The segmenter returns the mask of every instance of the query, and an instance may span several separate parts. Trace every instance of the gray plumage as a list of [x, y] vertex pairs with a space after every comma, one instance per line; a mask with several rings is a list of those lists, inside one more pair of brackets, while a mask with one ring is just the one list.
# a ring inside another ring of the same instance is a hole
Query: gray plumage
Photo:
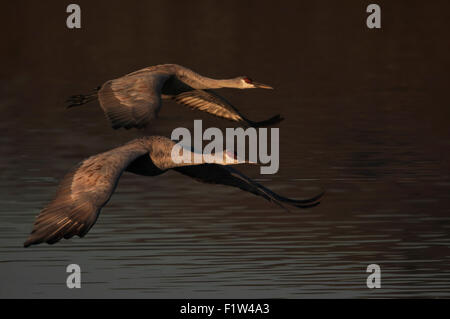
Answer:
[[117, 185], [119, 179], [124, 171], [146, 176], [154, 176], [159, 175], [171, 169], [205, 183], [229, 185], [260, 196], [282, 207], [286, 204], [302, 208], [316, 206], [322, 194], [309, 199], [295, 200], [283, 197], [253, 181], [229, 165], [243, 163], [226, 152], [221, 152], [224, 160], [218, 164], [206, 160], [201, 163], [177, 163], [173, 161], [172, 152], [175, 143], [168, 138], [157, 136], [150, 136], [137, 139], [111, 150], [88, 158], [81, 162], [64, 177], [60, 184], [55, 198], [37, 215], [32, 232], [24, 245], [26, 247], [44, 242], [52, 244], [64, 238], [68, 239], [76, 235], [83, 237], [95, 223], [103, 206], [108, 202]]
[[174, 64], [165, 64], [145, 68], [113, 80], [108, 81], [89, 95], [75, 95], [68, 99], [69, 107], [81, 105], [98, 99], [105, 114], [114, 129], [123, 127], [127, 129], [145, 127], [150, 121], [156, 117], [161, 107], [162, 100], [171, 100], [195, 110], [203, 111], [218, 117], [255, 127], [272, 125], [282, 121], [281, 115], [277, 115], [267, 120], [259, 122], [252, 121], [243, 116], [238, 109], [210, 89], [229, 88], [247, 89], [254, 88], [272, 89], [267, 85], [254, 82], [248, 77], [242, 76], [230, 79], [218, 80], [202, 76], [184, 67]]

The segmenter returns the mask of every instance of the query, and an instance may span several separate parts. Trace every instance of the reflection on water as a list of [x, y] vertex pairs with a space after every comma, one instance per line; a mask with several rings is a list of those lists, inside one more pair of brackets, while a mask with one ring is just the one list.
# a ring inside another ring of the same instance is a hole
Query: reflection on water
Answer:
[[[197, 22], [179, 16], [183, 28], [176, 43], [166, 43], [163, 35], [174, 36], [174, 28], [161, 28], [162, 35], [145, 31], [166, 20], [144, 20], [145, 3], [133, 8], [120, 6], [98, 18], [102, 23], [86, 19], [86, 27], [78, 35], [54, 28], [58, 19], [43, 22], [42, 29], [46, 35], [34, 35], [27, 25], [17, 31], [22, 37], [11, 40], [18, 53], [37, 48], [28, 66], [20, 53], [11, 58], [11, 67], [0, 105], [5, 120], [1, 122], [0, 193], [0, 297], [384, 297], [450, 297], [449, 131], [444, 118], [448, 119], [444, 93], [438, 88], [447, 71], [440, 68], [448, 58], [448, 47], [430, 52], [427, 48], [443, 36], [446, 22], [436, 17], [433, 24], [418, 27], [413, 38], [404, 34], [405, 26], [396, 20], [384, 37], [374, 33], [369, 44], [366, 32], [350, 24], [335, 28], [306, 28], [316, 25], [319, 11], [327, 15], [331, 26], [335, 21], [333, 17], [344, 9], [350, 20], [356, 16], [355, 9], [329, 5], [319, 9], [310, 4], [294, 10], [303, 18], [289, 19], [291, 13], [267, 6], [235, 10], [234, 5], [217, 8], [198, 3], [193, 6], [210, 14], [203, 15], [187, 7]], [[287, 119], [280, 126], [280, 172], [273, 176], [259, 176], [257, 168], [241, 167], [244, 172], [286, 196], [310, 196], [323, 187], [327, 193], [321, 205], [312, 209], [285, 212], [259, 198], [231, 188], [201, 184], [174, 172], [151, 178], [125, 174], [110, 202], [103, 210], [97, 223], [85, 238], [22, 249], [36, 213], [52, 198], [59, 180], [70, 167], [80, 160], [146, 133], [168, 134], [177, 126], [192, 126], [192, 119], [202, 117], [206, 125], [228, 125], [173, 104], [164, 105], [159, 122], [145, 132], [110, 130], [97, 104], [66, 111], [61, 103], [65, 97], [142, 66], [162, 62], [177, 62], [209, 75], [226, 76], [245, 73], [277, 87], [274, 92], [222, 92], [256, 120], [281, 112]], [[82, 289], [70, 290], [65, 287], [65, 267], [71, 263], [80, 264], [82, 271]], [[380, 264], [382, 272], [382, 289], [370, 290], [366, 287], [366, 266], [372, 263]], [[120, 48], [113, 49], [108, 39], [97, 37], [109, 27], [115, 32], [115, 42], [128, 46], [129, 56]], [[301, 50], [293, 50], [293, 43], [284, 30], [304, 30]], [[46, 40], [52, 48], [59, 42], [60, 57], [37, 44]], [[419, 9], [426, 16], [426, 9], [397, 6], [391, 10], [412, 10], [405, 19]], [[279, 25], [266, 26], [262, 22], [269, 12]], [[250, 59], [238, 54], [245, 48], [259, 52]], [[171, 11], [170, 4], [159, 3], [159, 16]], [[85, 10], [96, 10], [102, 6], [85, 3]], [[162, 46], [144, 40], [150, 36], [157, 39]], [[125, 21], [121, 30], [114, 26], [117, 19]], [[254, 31], [239, 27], [242, 20]], [[384, 46], [386, 51], [374, 50], [376, 45]], [[31, 9], [27, 17], [32, 20], [35, 12]], [[333, 48], [334, 55], [322, 55]], [[213, 22], [210, 29], [200, 28]], [[187, 32], [195, 36], [185, 39]]]

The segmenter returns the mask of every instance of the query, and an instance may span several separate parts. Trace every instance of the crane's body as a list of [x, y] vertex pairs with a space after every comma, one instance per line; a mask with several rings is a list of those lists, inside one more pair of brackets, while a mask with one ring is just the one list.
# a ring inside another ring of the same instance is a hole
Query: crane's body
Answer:
[[215, 116], [237, 122], [241, 122], [249, 126], [263, 126], [275, 124], [282, 120], [281, 116], [277, 115], [267, 120], [259, 122], [252, 121], [246, 118], [230, 103], [210, 89], [230, 88], [245, 89], [257, 88], [272, 89], [269, 85], [254, 82], [246, 76], [241, 76], [229, 79], [214, 79], [203, 76], [185, 67], [174, 64], [164, 64], [145, 68], [106, 82], [91, 94], [72, 96], [68, 101], [70, 107], [85, 104], [98, 98], [101, 106], [114, 129], [123, 127], [127, 129], [132, 128], [141, 128], [147, 126], [149, 122], [157, 116], [162, 104], [162, 100], [171, 100], [194, 109], [207, 112]]
[[[264, 198], [284, 208], [284, 204], [302, 208], [311, 207], [317, 205], [322, 194], [317, 195], [312, 198], [299, 200], [290, 199], [279, 195], [252, 180], [229, 165], [245, 163], [226, 151], [221, 152], [213, 157], [203, 156], [203, 163], [186, 163], [178, 160], [184, 156], [173, 152], [175, 142], [167, 138], [159, 136], [150, 136], [137, 139], [109, 151], [92, 156], [82, 161], [65, 176], [60, 183], [56, 196], [37, 216], [32, 232], [24, 245], [26, 247], [44, 242], [52, 244], [64, 238], [68, 239], [76, 235], [82, 237], [89, 231], [96, 221], [102, 208], [106, 205], [114, 191], [123, 172], [127, 171], [144, 176], [154, 176], [162, 174], [169, 170], [173, 170], [204, 183], [221, 184], [236, 187]], [[217, 158], [223, 159], [217, 163]]]

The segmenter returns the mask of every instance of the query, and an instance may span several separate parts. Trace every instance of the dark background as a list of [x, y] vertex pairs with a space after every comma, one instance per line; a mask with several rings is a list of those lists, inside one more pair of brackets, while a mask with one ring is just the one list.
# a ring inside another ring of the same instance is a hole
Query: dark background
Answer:
[[[382, 8], [382, 28], [378, 30], [365, 27], [367, 1], [77, 1], [82, 10], [82, 29], [68, 30], [66, 24], [68, 1], [16, 1], [2, 4], [0, 28], [2, 41], [0, 81], [0, 147], [0, 297], [348, 297], [450, 297], [449, 101], [449, 56], [450, 4], [446, 1], [376, 1]], [[280, 125], [280, 171], [274, 176], [259, 176], [257, 168], [241, 167], [242, 171], [286, 196], [308, 196], [323, 188], [328, 192], [321, 205], [311, 210], [286, 213], [263, 200], [227, 187], [203, 185], [173, 172], [153, 179], [126, 174], [94, 227], [85, 238], [25, 249], [21, 247], [39, 210], [52, 198], [59, 180], [70, 167], [87, 156], [112, 148], [137, 136], [154, 133], [168, 135], [177, 126], [192, 127], [193, 119], [203, 118], [205, 126], [227, 127], [231, 124], [168, 102], [163, 107], [158, 121], [145, 131], [112, 131], [97, 103], [66, 111], [63, 101], [70, 95], [86, 92], [108, 80], [147, 66], [163, 63], [178, 63], [209, 77], [225, 78], [243, 75], [274, 86], [276, 90], [221, 91], [252, 120], [261, 120], [279, 112], [286, 118]], [[72, 262], [80, 264], [83, 274], [83, 288], [76, 291], [65, 288], [65, 267]], [[375, 291], [367, 289], [365, 268], [372, 262], [382, 266], [382, 288]]]

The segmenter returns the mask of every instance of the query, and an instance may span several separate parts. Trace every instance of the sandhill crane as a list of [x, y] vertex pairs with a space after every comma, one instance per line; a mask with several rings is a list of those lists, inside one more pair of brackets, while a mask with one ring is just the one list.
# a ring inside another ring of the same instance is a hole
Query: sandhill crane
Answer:
[[[43, 209], [37, 217], [31, 234], [24, 244], [25, 247], [44, 242], [52, 244], [64, 238], [68, 239], [76, 235], [83, 237], [95, 223], [103, 206], [108, 202], [117, 185], [119, 179], [124, 171], [146, 176], [154, 176], [159, 175], [169, 170], [173, 170], [205, 183], [229, 185], [262, 197], [284, 208], [286, 204], [301, 208], [311, 207], [319, 204], [319, 200], [323, 193], [308, 199], [298, 200], [290, 199], [277, 194], [250, 179], [235, 169], [228, 165], [244, 163], [228, 151], [222, 151], [215, 157], [223, 160], [212, 164], [211, 155], [204, 157], [202, 163], [182, 163], [176, 164], [182, 156], [172, 152], [175, 142], [167, 138], [159, 136], [149, 136], [136, 139], [126, 144], [106, 152], [89, 157], [80, 163], [67, 174], [61, 182], [55, 198]], [[195, 152], [187, 151], [190, 156]]]
[[127, 129], [145, 127], [151, 119], [156, 117], [161, 107], [161, 100], [171, 100], [194, 109], [207, 112], [218, 117], [245, 124], [253, 127], [274, 125], [282, 120], [281, 116], [277, 115], [267, 120], [259, 122], [252, 121], [243, 116], [239, 110], [226, 100], [210, 89], [228, 88], [249, 89], [254, 88], [273, 89], [270, 86], [252, 81], [249, 77], [241, 76], [235, 78], [219, 80], [202, 76], [185, 67], [174, 64], [164, 64], [145, 68], [115, 79], [108, 81], [88, 95], [74, 95], [67, 100], [69, 107], [78, 106], [98, 99], [102, 108], [114, 129], [123, 127]]

